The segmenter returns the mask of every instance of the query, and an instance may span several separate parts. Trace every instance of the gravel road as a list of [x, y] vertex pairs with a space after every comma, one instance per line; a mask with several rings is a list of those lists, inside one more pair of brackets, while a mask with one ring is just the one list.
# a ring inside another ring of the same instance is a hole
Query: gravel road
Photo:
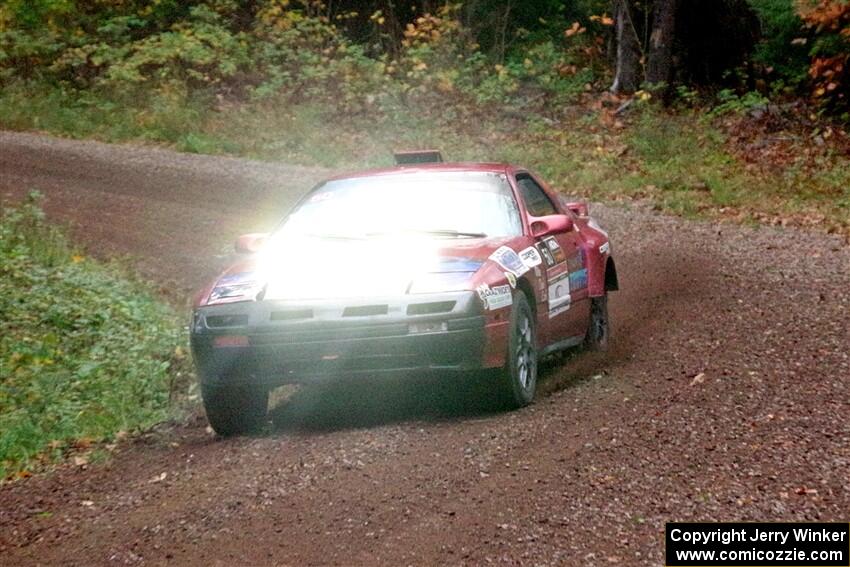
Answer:
[[[220, 440], [208, 432], [203, 417], [122, 444], [109, 463], [62, 469], [0, 487], [0, 565], [663, 565], [663, 523], [674, 520], [850, 520], [850, 312], [850, 250], [834, 237], [788, 229], [746, 227], [665, 217], [646, 208], [594, 205], [594, 213], [611, 232], [622, 288], [610, 301], [616, 336], [607, 356], [578, 353], [546, 367], [542, 396], [530, 408], [510, 413], [490, 413], [474, 390], [457, 381], [372, 382], [300, 393], [272, 410], [273, 424], [263, 436]], [[35, 188], [45, 194], [48, 214], [69, 224], [92, 255], [124, 256], [179, 304], [222, 264], [235, 234], [265, 229], [325, 171], [229, 158], [184, 155], [157, 149], [60, 140], [36, 135], [0, 133], [0, 196], [10, 201]]]

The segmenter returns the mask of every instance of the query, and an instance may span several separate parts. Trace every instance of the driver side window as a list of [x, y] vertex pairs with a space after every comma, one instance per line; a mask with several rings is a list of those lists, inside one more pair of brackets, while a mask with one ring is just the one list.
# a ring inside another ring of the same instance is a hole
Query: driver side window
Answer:
[[557, 210], [552, 202], [541, 187], [534, 180], [529, 174], [523, 173], [516, 176], [517, 184], [523, 200], [529, 213], [534, 216], [538, 217], [557, 214]]

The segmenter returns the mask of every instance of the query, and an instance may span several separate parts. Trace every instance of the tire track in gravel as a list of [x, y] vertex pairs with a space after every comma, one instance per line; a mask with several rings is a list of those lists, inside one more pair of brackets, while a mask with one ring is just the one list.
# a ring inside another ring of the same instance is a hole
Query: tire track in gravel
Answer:
[[[837, 239], [793, 230], [755, 229], [663, 217], [646, 210], [595, 206], [595, 213], [611, 232], [623, 289], [611, 299], [616, 339], [608, 356], [578, 354], [548, 366], [541, 399], [525, 411], [488, 414], [480, 386], [423, 379], [414, 385], [379, 381], [300, 393], [271, 411], [275, 426], [261, 437], [217, 440], [206, 432], [203, 418], [126, 443], [111, 462], [83, 469], [70, 467], [0, 488], [0, 563], [14, 565], [148, 564], [201, 565], [403, 564], [656, 565], [662, 561], [665, 520], [846, 520], [850, 502], [850, 428], [847, 421], [850, 378], [847, 287], [850, 282], [850, 253]], [[223, 261], [234, 235], [269, 226], [284, 207], [325, 172], [225, 158], [180, 155], [166, 151], [0, 133], [0, 193], [12, 198], [33, 187], [45, 191], [49, 214], [73, 223], [77, 234], [97, 256], [129, 255], [142, 272], [170, 290], [178, 303]]]

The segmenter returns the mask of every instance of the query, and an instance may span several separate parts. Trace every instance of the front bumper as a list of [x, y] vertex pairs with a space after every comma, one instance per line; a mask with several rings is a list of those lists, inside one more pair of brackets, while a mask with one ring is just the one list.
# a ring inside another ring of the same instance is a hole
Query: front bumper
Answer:
[[269, 301], [247, 302], [201, 307], [194, 312], [191, 331], [192, 351], [202, 380], [209, 385], [240, 382], [276, 385], [328, 377], [364, 374], [403, 373], [429, 370], [446, 371], [481, 369], [488, 331], [487, 322], [474, 291], [404, 296], [400, 298], [374, 298], [345, 301]]

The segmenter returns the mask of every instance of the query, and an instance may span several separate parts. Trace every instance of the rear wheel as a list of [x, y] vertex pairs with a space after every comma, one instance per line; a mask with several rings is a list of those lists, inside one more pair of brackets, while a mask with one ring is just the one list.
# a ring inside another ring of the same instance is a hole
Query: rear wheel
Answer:
[[600, 351], [604, 351], [608, 349], [610, 334], [610, 326], [607, 305], [607, 294], [601, 297], [591, 298], [591, 312], [590, 321], [584, 343], [587, 350]]
[[216, 433], [224, 437], [240, 434], [257, 432], [263, 427], [267, 414], [269, 392], [265, 387], [249, 386], [222, 386], [202, 385], [202, 397], [208, 421]]
[[517, 291], [512, 307], [507, 360], [500, 377], [503, 396], [508, 406], [512, 408], [518, 408], [528, 405], [533, 399], [536, 391], [538, 358], [536, 344], [536, 332], [533, 314], [524, 293]]

